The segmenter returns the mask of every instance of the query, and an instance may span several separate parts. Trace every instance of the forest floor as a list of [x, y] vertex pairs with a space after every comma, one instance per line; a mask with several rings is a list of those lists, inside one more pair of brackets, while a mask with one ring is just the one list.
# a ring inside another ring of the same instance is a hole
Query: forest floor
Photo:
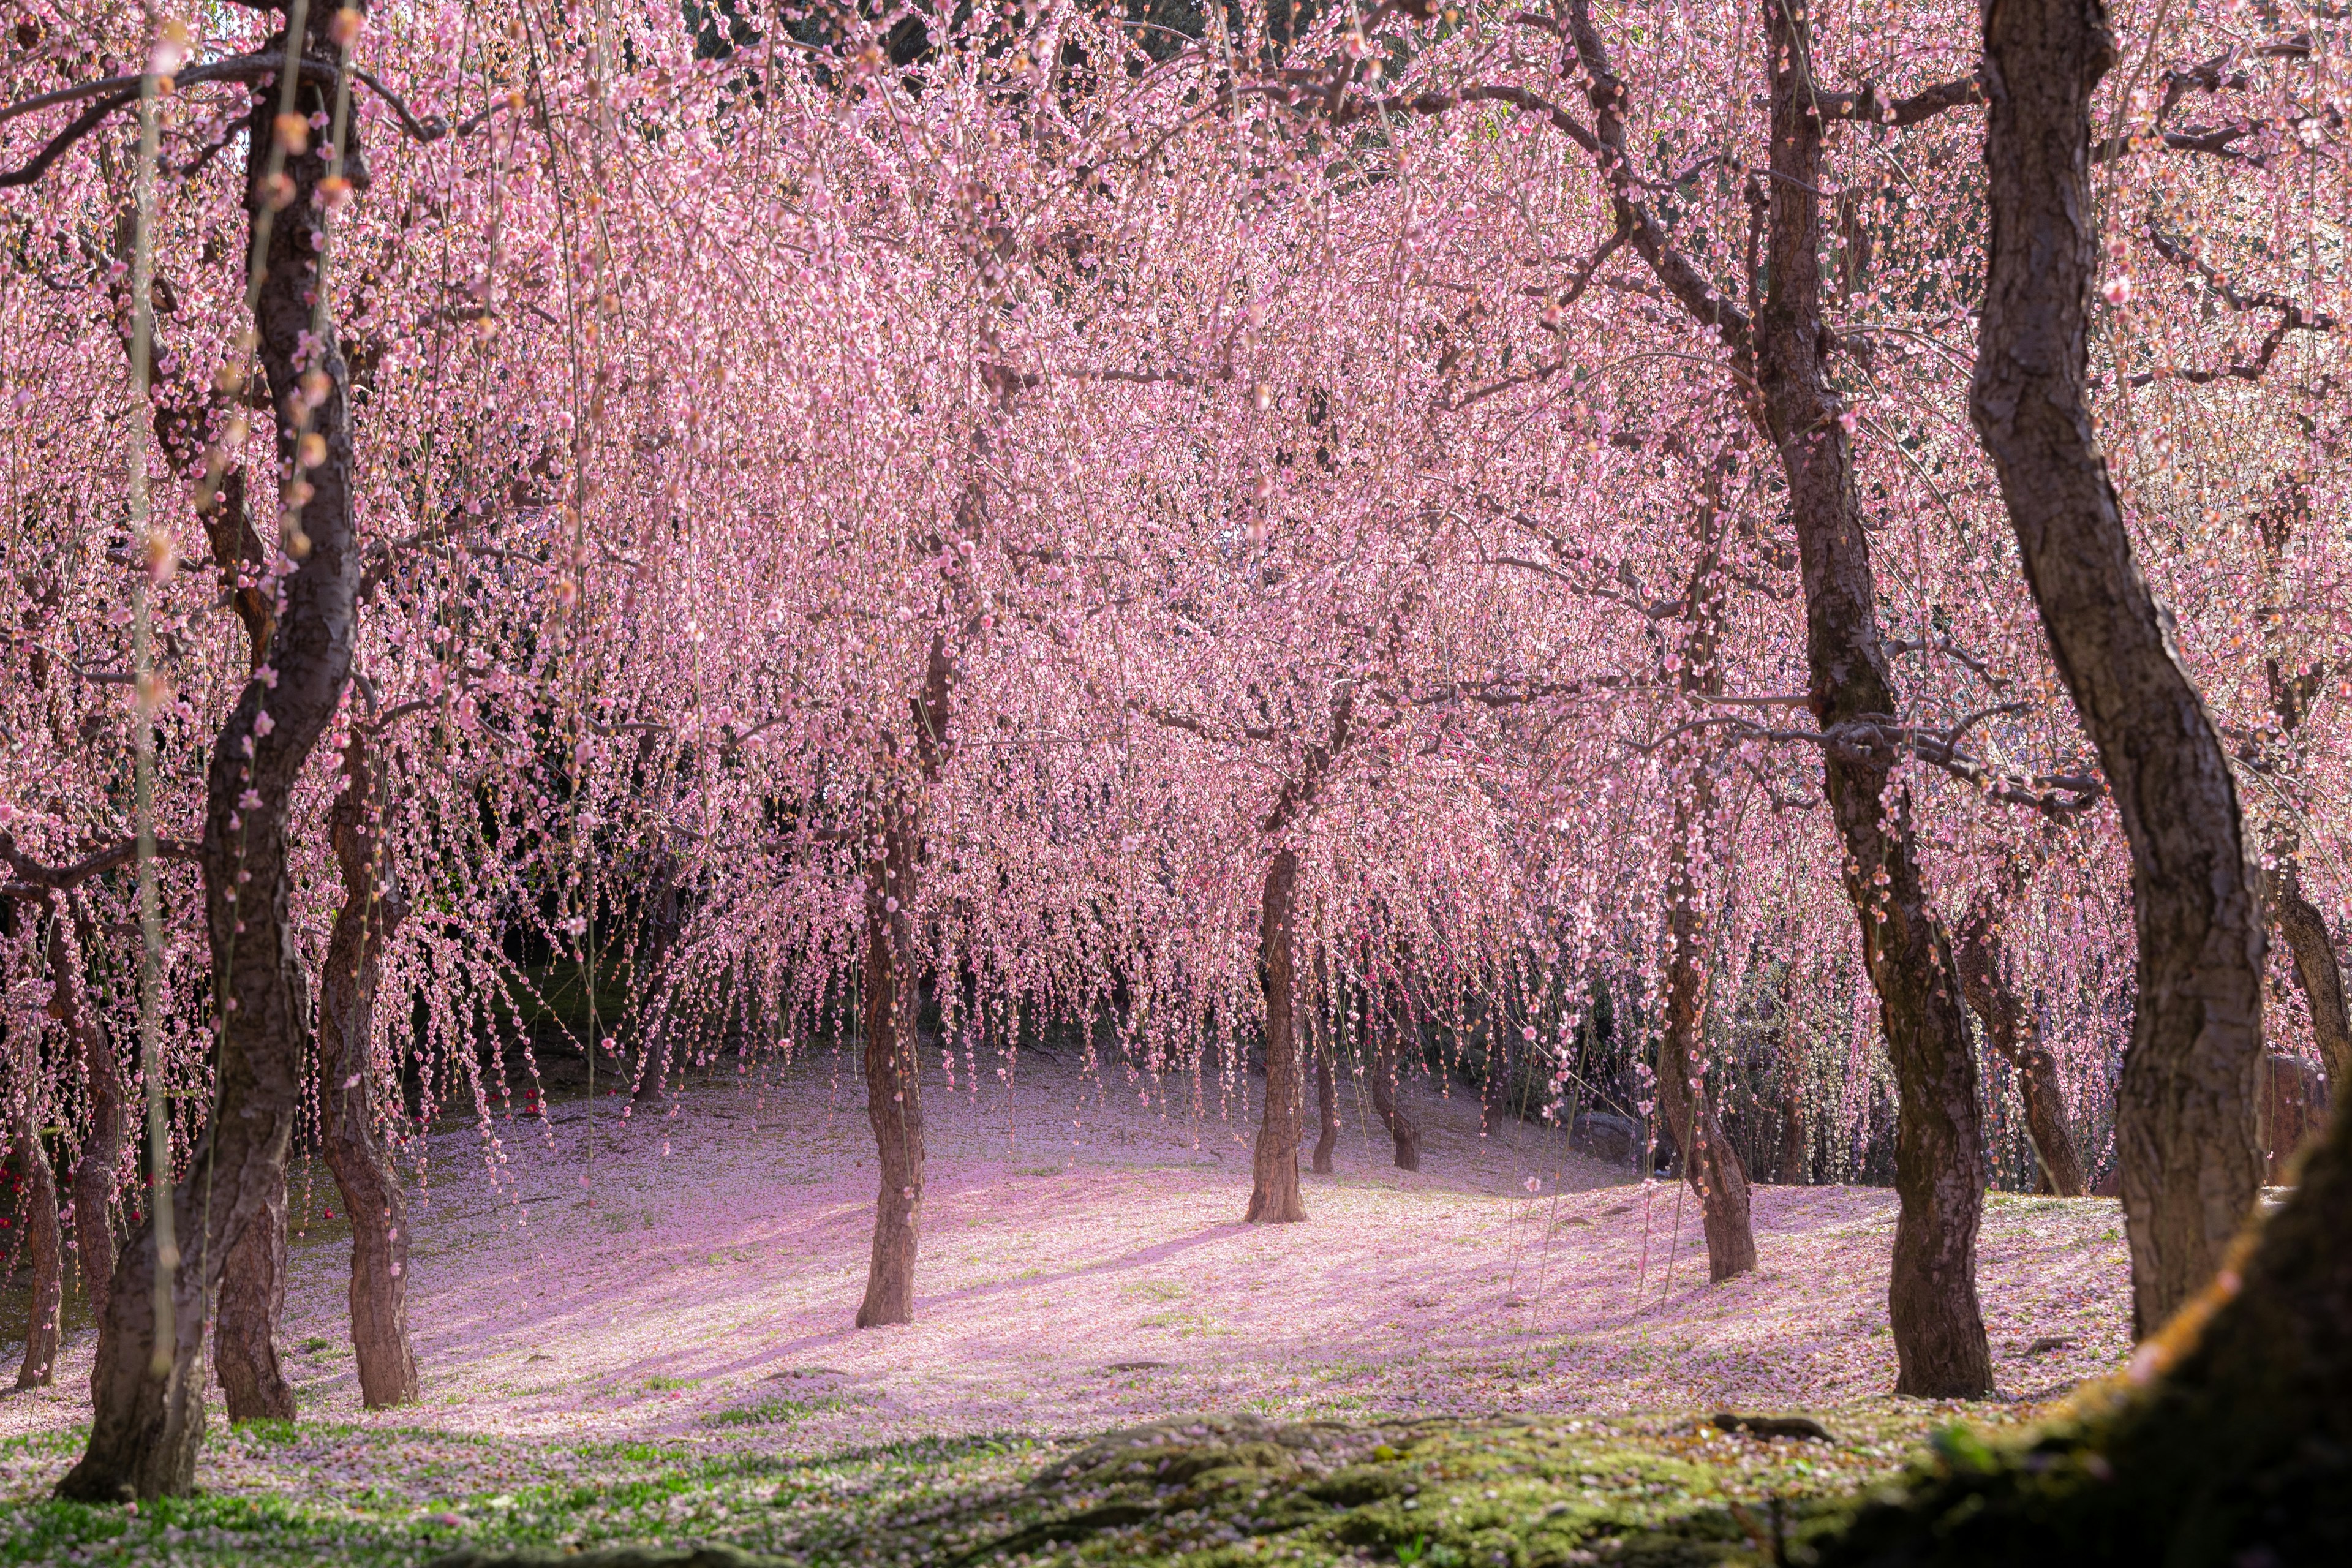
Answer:
[[[1896, 1400], [1884, 1294], [1896, 1200], [1882, 1188], [1758, 1187], [1759, 1270], [1711, 1287], [1696, 1213], [1673, 1184], [1643, 1184], [1517, 1121], [1483, 1134], [1475, 1100], [1411, 1094], [1424, 1128], [1423, 1171], [1402, 1173], [1351, 1089], [1334, 1175], [1306, 1176], [1307, 1225], [1245, 1226], [1251, 1126], [1216, 1084], [1108, 1082], [1024, 1056], [1015, 1085], [926, 1086], [929, 1163], [915, 1324], [856, 1331], [877, 1178], [855, 1064], [823, 1056], [793, 1070], [622, 1109], [580, 1099], [537, 1118], [450, 1123], [428, 1140], [413, 1201], [411, 1319], [425, 1386], [421, 1404], [385, 1413], [361, 1409], [343, 1319], [348, 1235], [324, 1176], [296, 1176], [294, 1249], [281, 1346], [302, 1419], [214, 1434], [199, 1468], [204, 1498], [125, 1515], [41, 1501], [84, 1437], [91, 1335], [74, 1334], [56, 1388], [0, 1398], [0, 1562], [420, 1562], [458, 1544], [719, 1540], [824, 1558], [944, 1563], [1049, 1506], [1018, 1484], [1104, 1431], [1160, 1422], [1149, 1443], [1248, 1448], [1252, 1495], [1294, 1489], [1377, 1448], [1398, 1476], [1427, 1470], [1432, 1511], [1380, 1487], [1358, 1506], [1393, 1513], [1388, 1536], [1293, 1544], [1309, 1561], [1363, 1552], [1404, 1561], [1580, 1562], [1575, 1532], [1486, 1549], [1467, 1520], [1490, 1502], [1526, 1522], [1582, 1519], [1566, 1505], [1532, 1513], [1496, 1487], [1468, 1492], [1454, 1536], [1434, 1531], [1446, 1477], [1562, 1475], [1612, 1509], [1595, 1541], [1616, 1542], [1663, 1498], [1705, 1499], [1726, 1542], [1755, 1539], [1721, 1511], [1736, 1500], [1813, 1494], [1892, 1473], [1960, 1408]], [[2126, 1353], [2126, 1250], [2114, 1202], [1991, 1195], [1979, 1246], [1979, 1280], [2002, 1399], [1965, 1409], [1979, 1423], [2011, 1424]], [[1721, 1410], [1818, 1413], [1840, 1441], [1761, 1445], [1694, 1434], [1693, 1416]], [[1274, 1536], [1245, 1530], [1184, 1547], [1255, 1562]], [[1225, 1521], [1181, 1487], [1158, 1486], [1158, 1506]], [[1113, 1551], [1133, 1506], [1110, 1507], [1087, 1552]]]

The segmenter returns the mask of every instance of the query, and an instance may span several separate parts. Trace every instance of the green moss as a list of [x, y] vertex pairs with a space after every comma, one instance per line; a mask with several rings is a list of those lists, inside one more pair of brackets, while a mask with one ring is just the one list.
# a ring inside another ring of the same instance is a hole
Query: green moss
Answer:
[[[1668, 1565], [1769, 1563], [1775, 1526], [1794, 1543], [1812, 1540], [1849, 1514], [1853, 1493], [1893, 1474], [1951, 1409], [1888, 1401], [1822, 1413], [1833, 1443], [1730, 1436], [1691, 1415], [1490, 1423], [1403, 1419], [1279, 1424], [1233, 1414], [1150, 1424], [1084, 1443], [1010, 1434], [889, 1443], [810, 1458], [761, 1450], [775, 1439], [764, 1415], [697, 1440], [555, 1446], [430, 1430], [256, 1423], [220, 1436], [205, 1479], [217, 1493], [128, 1510], [54, 1502], [47, 1490], [74, 1444], [0, 1445], [0, 1563], [351, 1564], [375, 1567], [522, 1563], [535, 1551], [580, 1565], [712, 1568], [733, 1558], [676, 1554], [717, 1546], [799, 1568], [971, 1568], [1027, 1557], [1030, 1568], [1191, 1568], [1401, 1563], [1422, 1568], [1560, 1568], [1582, 1563]], [[830, 1396], [768, 1401], [789, 1422]]]

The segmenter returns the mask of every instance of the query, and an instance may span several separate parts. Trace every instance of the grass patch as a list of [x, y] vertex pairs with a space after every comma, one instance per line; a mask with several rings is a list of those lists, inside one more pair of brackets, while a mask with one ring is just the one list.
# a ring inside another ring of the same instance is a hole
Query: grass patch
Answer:
[[[441, 1557], [485, 1564], [510, 1553], [716, 1544], [807, 1568], [976, 1568], [1020, 1559], [1073, 1568], [1235, 1568], [1277, 1562], [1330, 1568], [1400, 1563], [1421, 1568], [1563, 1568], [1586, 1562], [1663, 1567], [1770, 1563], [1774, 1523], [1793, 1549], [1843, 1520], [1859, 1489], [1894, 1474], [1953, 1409], [1887, 1400], [1820, 1414], [1835, 1442], [1731, 1436], [1688, 1416], [1490, 1423], [1390, 1418], [1283, 1424], [1233, 1415], [1155, 1423], [1083, 1444], [1010, 1434], [884, 1443], [813, 1458], [723, 1447], [726, 1438], [565, 1446], [410, 1429], [257, 1422], [208, 1442], [200, 1496], [128, 1510], [56, 1502], [47, 1493], [80, 1439], [67, 1433], [0, 1443], [0, 1563], [350, 1565], [356, 1568], [418, 1568]], [[756, 1428], [850, 1404], [840, 1394], [769, 1400], [714, 1418], [756, 1442]], [[1976, 1407], [1972, 1416], [2013, 1423], [2016, 1407]]]
[[699, 1387], [701, 1379], [656, 1374], [645, 1379], [643, 1386], [649, 1391], [691, 1390]]
[[709, 1424], [720, 1427], [789, 1424], [814, 1415], [836, 1412], [856, 1407], [865, 1402], [845, 1394], [818, 1394], [803, 1396], [784, 1395], [769, 1396], [749, 1405], [715, 1413], [708, 1418]]

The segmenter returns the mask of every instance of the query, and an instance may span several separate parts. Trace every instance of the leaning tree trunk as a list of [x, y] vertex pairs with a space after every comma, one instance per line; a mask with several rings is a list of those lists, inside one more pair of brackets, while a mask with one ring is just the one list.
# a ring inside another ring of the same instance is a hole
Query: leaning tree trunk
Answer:
[[1990, 218], [1988, 278], [1970, 411], [1993, 461], [2053, 657], [2095, 747], [2131, 849], [2139, 976], [2134, 1033], [2118, 1089], [2117, 1135], [2137, 1331], [2150, 1334], [2210, 1278], [2256, 1197], [2263, 1163], [2255, 1144], [2254, 1072], [2260, 1052], [2265, 933], [2231, 773], [2210, 718], [2182, 667], [2137, 561], [2085, 403], [2089, 297], [2099, 261], [2090, 163], [2092, 96], [2115, 51], [2097, 0], [2005, 0], [1984, 10]]
[[1974, 1284], [1975, 1245], [1981, 1214], [1983, 1151], [1973, 1053], [1963, 1010], [1952, 984], [1948, 937], [1925, 892], [1904, 793], [1888, 790], [1903, 742], [1890, 671], [1879, 631], [1873, 566], [1853, 481], [1850, 412], [1825, 373], [1833, 340], [1823, 319], [1822, 186], [1824, 127], [1809, 26], [1795, 0], [1768, 0], [1762, 8], [1769, 122], [1769, 164], [1754, 186], [1765, 239], [1765, 293], [1751, 321], [1675, 244], [1671, 232], [1647, 208], [1624, 118], [1626, 86], [1611, 67], [1588, 0], [1566, 0], [1567, 37], [1585, 71], [1593, 121], [1586, 141], [1608, 183], [1618, 226], [1667, 295], [1728, 348], [1751, 421], [1777, 450], [1789, 489], [1805, 605], [1809, 698], [1823, 752], [1825, 792], [1843, 851], [1843, 871], [1896, 1077], [1899, 1112], [1895, 1180], [1901, 1201], [1888, 1295], [1902, 1394], [1971, 1397], [1991, 1390], [1990, 1357]]
[[345, 895], [331, 931], [320, 984], [318, 1039], [323, 1150], [354, 1232], [349, 1303], [361, 1392], [365, 1407], [377, 1410], [415, 1401], [419, 1392], [418, 1372], [407, 1329], [405, 1304], [409, 1247], [404, 1194], [375, 1133], [370, 1040], [383, 952], [407, 910], [375, 816], [375, 775], [362, 727], [354, 723], [344, 754], [345, 781], [330, 811], [330, 835]]
[[1417, 1123], [1402, 1108], [1400, 1097], [1401, 1045], [1409, 1022], [1401, 984], [1393, 984], [1388, 988], [1395, 1007], [1377, 1023], [1367, 1022], [1374, 1033], [1368, 1074], [1372, 1108], [1391, 1136], [1394, 1166], [1408, 1171], [1419, 1170], [1422, 1136]]
[[105, 1322], [117, 1256], [110, 1210], [120, 1173], [125, 1134], [124, 1098], [119, 1065], [112, 1046], [90, 1003], [82, 966], [96, 946], [95, 932], [78, 894], [68, 891], [57, 895], [60, 907], [53, 910], [47, 960], [53, 985], [51, 1008], [80, 1058], [89, 1100], [87, 1131], [70, 1181], [73, 1230], [81, 1275], [95, 1321]]
[[1963, 993], [1982, 1026], [1987, 1043], [2016, 1071], [2031, 1142], [2039, 1163], [2043, 1190], [2060, 1196], [2079, 1198], [2088, 1191], [2086, 1175], [2073, 1136], [2056, 1060], [2008, 981], [1993, 900], [1979, 899], [1958, 932], [1954, 954]]
[[[100, 1335], [92, 1430], [83, 1457], [58, 1484], [60, 1497], [92, 1501], [183, 1494], [191, 1489], [205, 1417], [198, 1379], [208, 1304], [230, 1260], [283, 1253], [286, 1151], [299, 1104], [300, 1062], [310, 1013], [301, 952], [292, 928], [285, 809], [299, 772], [341, 702], [349, 678], [361, 557], [352, 527], [346, 369], [331, 322], [313, 337], [318, 187], [330, 173], [324, 151], [315, 143], [285, 158], [289, 196], [268, 234], [256, 313], [258, 352], [278, 419], [278, 455], [286, 473], [284, 544], [299, 564], [284, 581], [269, 652], [276, 684], [248, 683], [211, 753], [202, 853], [212, 971], [220, 1008], [214, 1113], [173, 1195], [179, 1253], [158, 1259], [152, 1212], [121, 1250]], [[329, 113], [342, 59], [331, 8], [313, 10], [301, 48], [322, 70], [298, 82], [294, 107], [302, 117]], [[256, 95], [248, 126], [247, 195], [258, 237], [278, 95], [274, 85]], [[159, 1267], [169, 1274], [172, 1339], [160, 1345], [154, 1304]], [[355, 151], [344, 170], [357, 189], [367, 182]], [[245, 1304], [268, 1306], [267, 1290], [247, 1291]], [[297, 451], [305, 430], [320, 438], [311, 451]]]
[[1944, 930], [1923, 885], [1905, 790], [1889, 788], [1898, 753], [1891, 732], [1897, 702], [1877, 620], [1874, 569], [1854, 486], [1845, 404], [1825, 375], [1830, 343], [1822, 311], [1822, 123], [1812, 104], [1811, 35], [1789, 0], [1769, 0], [1764, 8], [1771, 121], [1766, 217], [1769, 287], [1752, 330], [1757, 421], [1779, 454], [1790, 495], [1806, 610], [1809, 697], [1823, 739], [1825, 793], [1844, 855], [1843, 868], [1899, 1091], [1895, 1182], [1900, 1200], [1888, 1293], [1900, 1394], [1928, 1397], [1974, 1397], [1992, 1391], [1990, 1355], [1974, 1279], [1985, 1164], [1974, 1056]]
[[1254, 1150], [1253, 1190], [1244, 1219], [1252, 1223], [1301, 1222], [1307, 1217], [1300, 1192], [1297, 1156], [1300, 1137], [1303, 1087], [1296, 1035], [1295, 908], [1297, 863], [1296, 852], [1285, 847], [1272, 857], [1263, 885], [1259, 948], [1266, 1012], [1265, 1036], [1266, 1079], [1262, 1119]]
[[60, 1342], [63, 1271], [57, 1184], [40, 1133], [37, 1064], [33, 1035], [28, 1031], [19, 1055], [26, 1068], [21, 1075], [12, 1129], [12, 1145], [22, 1177], [24, 1224], [23, 1255], [29, 1272], [26, 1330], [24, 1353], [15, 1384], [17, 1389], [51, 1386]]

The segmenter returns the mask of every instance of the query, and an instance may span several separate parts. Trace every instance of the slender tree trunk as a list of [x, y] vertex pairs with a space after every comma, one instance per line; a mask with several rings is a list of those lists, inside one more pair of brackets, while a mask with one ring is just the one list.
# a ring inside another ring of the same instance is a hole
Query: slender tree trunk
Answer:
[[1307, 1217], [1300, 1193], [1297, 1157], [1300, 1136], [1303, 1089], [1295, 1029], [1295, 901], [1297, 864], [1296, 853], [1286, 847], [1276, 853], [1265, 877], [1261, 910], [1260, 953], [1266, 1011], [1265, 1043], [1266, 1082], [1262, 1120], [1254, 1151], [1253, 1190], [1244, 1218], [1253, 1224], [1301, 1222]]
[[[122, 1248], [100, 1333], [92, 1431], [83, 1457], [58, 1484], [59, 1496], [90, 1501], [183, 1494], [190, 1489], [205, 1423], [198, 1377], [208, 1300], [231, 1258], [248, 1258], [285, 1234], [284, 1160], [299, 1098], [299, 1068], [310, 1013], [302, 959], [292, 928], [285, 817], [289, 796], [304, 762], [339, 705], [349, 678], [361, 558], [352, 528], [346, 369], [331, 326], [313, 340], [315, 195], [328, 171], [322, 142], [285, 160], [292, 197], [269, 230], [256, 313], [258, 349], [278, 419], [278, 458], [289, 474], [282, 531], [298, 568], [284, 580], [269, 651], [277, 683], [249, 682], [211, 752], [203, 852], [208, 933], [220, 1018], [215, 1111], [175, 1192], [153, 1196], [174, 1205], [178, 1254], [158, 1258], [151, 1212]], [[257, 222], [278, 100], [274, 87], [256, 96], [248, 133], [247, 193]], [[331, 8], [312, 11], [302, 48], [331, 76], [341, 70]], [[305, 75], [294, 95], [298, 114], [331, 113], [332, 83]], [[173, 1338], [159, 1345], [154, 1300], [159, 1267], [167, 1276]], [[320, 462], [304, 467], [296, 451], [304, 425], [321, 440]], [[344, 173], [364, 189], [365, 170], [354, 151]], [[258, 1248], [241, 1245], [255, 1229], [265, 1233]]]
[[53, 986], [52, 1010], [76, 1047], [83, 1068], [89, 1100], [89, 1128], [70, 1180], [74, 1237], [80, 1271], [95, 1321], [104, 1322], [116, 1260], [116, 1243], [110, 1212], [120, 1173], [125, 1132], [123, 1089], [114, 1049], [88, 997], [83, 967], [85, 956], [95, 950], [95, 935], [78, 893], [60, 893], [49, 932], [48, 961]]
[[1958, 931], [1954, 953], [1962, 991], [1982, 1026], [1987, 1043], [2017, 1072], [2029, 1134], [2040, 1168], [2044, 1191], [2064, 1197], [2079, 1197], [2087, 1192], [2087, 1178], [2073, 1136], [2055, 1058], [2009, 983], [1997, 922], [1997, 906], [1990, 898], [1979, 898]]
[[2261, 1037], [2265, 932], [2230, 769], [2210, 718], [2176, 657], [2162, 617], [2140, 573], [2084, 401], [2090, 290], [2099, 261], [2090, 163], [2092, 94], [2115, 53], [2097, 0], [2005, 0], [1984, 8], [1990, 216], [1989, 268], [1971, 414], [1993, 460], [2054, 658], [2095, 747], [2131, 848], [2139, 974], [2134, 1035], [2118, 1089], [2117, 1135], [2137, 1331], [2150, 1334], [2210, 1278], [2252, 1205], [2262, 1176], [2252, 1093]]
[[57, 1184], [40, 1133], [37, 1059], [30, 1033], [19, 1053], [27, 1068], [21, 1076], [11, 1140], [23, 1181], [24, 1256], [30, 1276], [25, 1349], [15, 1386], [20, 1389], [52, 1385], [61, 1331], [63, 1267]]
[[2348, 1026], [2341, 968], [2324, 915], [2304, 894], [2296, 867], [2290, 857], [2265, 879], [2280, 931], [2288, 942], [2298, 981], [2313, 1020], [2315, 1037], [2335, 1095], [2341, 1096], [2352, 1083], [2352, 1026]]
[[870, 864], [866, 889], [862, 1037], [869, 1116], [879, 1158], [879, 1186], [868, 1280], [856, 1324], [861, 1328], [911, 1321], [925, 1156], [916, 1029], [919, 1002], [915, 909], [919, 837], [911, 803], [902, 801], [885, 810], [883, 824], [884, 852]]
[[[1712, 829], [1718, 805], [1715, 781], [1704, 749], [1695, 743], [1683, 749], [1678, 758], [1689, 771], [1689, 786], [1675, 801], [1667, 884], [1669, 955], [1664, 1023], [1657, 1070], [1661, 1111], [1682, 1153], [1682, 1173], [1700, 1205], [1713, 1281], [1722, 1282], [1756, 1268], [1748, 1172], [1723, 1131], [1716, 1106], [1704, 1096], [1702, 1055], [1709, 993], [1706, 953], [1708, 923], [1702, 910], [1694, 850]], [[1717, 537], [1720, 468], [1708, 462], [1702, 479], [1702, 502], [1693, 515], [1696, 556], [1685, 600], [1685, 632], [1675, 680], [1685, 695], [1702, 699], [1721, 693], [1722, 682], [1718, 650], [1723, 619]]]
[[[892, 742], [886, 744], [879, 767], [878, 855], [869, 858], [866, 895], [862, 1043], [870, 1124], [876, 1139], [879, 1166], [877, 1214], [867, 1285], [856, 1321], [860, 1328], [910, 1321], [925, 1168], [918, 1031], [921, 994], [917, 920], [923, 854], [921, 805], [924, 795], [950, 753], [953, 658], [945, 633], [935, 633], [929, 645], [922, 693], [912, 705], [915, 735], [911, 760]], [[986, 517], [976, 486], [964, 496], [958, 517], [968, 537]]]
[[1720, 1282], [1753, 1269], [1757, 1263], [1748, 1174], [1723, 1131], [1715, 1106], [1705, 1099], [1698, 1052], [1706, 1012], [1706, 921], [1699, 910], [1688, 847], [1699, 823], [1712, 815], [1714, 785], [1701, 767], [1677, 805], [1668, 889], [1669, 955], [1664, 1029], [1661, 1036], [1657, 1073], [1660, 1112], [1682, 1152], [1682, 1173], [1701, 1209], [1712, 1280]]
[[376, 1136], [371, 1095], [374, 1080], [370, 1050], [382, 953], [407, 910], [373, 811], [377, 776], [366, 749], [366, 731], [355, 724], [344, 753], [344, 784], [330, 811], [329, 830], [345, 895], [333, 926], [320, 983], [319, 1058], [324, 1152], [354, 1232], [349, 1303], [362, 1400], [372, 1410], [414, 1402], [419, 1394], [418, 1372], [407, 1329], [405, 1304], [409, 1247], [404, 1194]]
[[1888, 1295], [1900, 1393], [1923, 1397], [1977, 1397], [1992, 1390], [1990, 1354], [1973, 1278], [1985, 1165], [1974, 1056], [1944, 930], [1924, 887], [1909, 818], [1907, 790], [1889, 787], [1898, 753], [1889, 732], [1898, 705], [1878, 626], [1874, 568], [1854, 489], [1851, 438], [1841, 421], [1846, 406], [1825, 375], [1829, 344], [1821, 300], [1822, 123], [1812, 109], [1811, 32], [1790, 0], [1769, 0], [1764, 9], [1770, 81], [1769, 178], [1765, 182], [1769, 285], [1753, 327], [1753, 347], [1761, 426], [1780, 455], [1790, 495], [1806, 606], [1809, 693], [1824, 741], [1824, 789], [1844, 854], [1843, 868], [1897, 1085], [1896, 1185], [1900, 1202]]
[[1924, 890], [1904, 792], [1888, 789], [1902, 742], [1891, 675], [1879, 631], [1873, 563], [1854, 489], [1846, 404], [1826, 377], [1832, 339], [1823, 321], [1822, 125], [1812, 76], [1813, 43], [1797, 0], [1767, 0], [1762, 9], [1769, 115], [1769, 165], [1751, 187], [1767, 239], [1766, 291], [1751, 321], [1678, 249], [1666, 227], [1644, 208], [1623, 117], [1626, 87], [1611, 68], [1587, 0], [1567, 0], [1568, 37], [1585, 70], [1593, 121], [1590, 137], [1622, 231], [1670, 297], [1728, 348], [1753, 423], [1778, 452], [1789, 489], [1805, 600], [1809, 696], [1823, 749], [1826, 795], [1844, 855], [1843, 868], [1899, 1089], [1896, 1185], [1901, 1202], [1888, 1295], [1902, 1394], [1976, 1397], [1991, 1390], [1990, 1357], [1974, 1284], [1975, 1243], [1981, 1213], [1983, 1152], [1973, 1055], [1963, 1009], [1952, 984], [1948, 938]]
[[1784, 970], [1780, 989], [1781, 1041], [1780, 1086], [1782, 1115], [1782, 1131], [1776, 1179], [1781, 1184], [1804, 1184], [1810, 1176], [1811, 1131], [1805, 1101], [1803, 1064], [1798, 1058], [1793, 1009], [1794, 972], [1792, 964]]
[[1409, 1171], [1419, 1170], [1422, 1140], [1418, 1125], [1403, 1109], [1399, 1096], [1402, 1040], [1409, 1023], [1402, 995], [1402, 986], [1399, 984], [1390, 987], [1396, 1009], [1374, 1026], [1373, 1044], [1368, 1076], [1373, 1109], [1391, 1136], [1395, 1167]]
[[[1330, 1173], [1334, 1168], [1334, 1156], [1340, 1129], [1339, 1106], [1334, 1058], [1339, 1033], [1339, 1019], [1324, 1015], [1327, 986], [1318, 984], [1314, 1012], [1317, 1048], [1315, 1052], [1319, 1123], [1319, 1135], [1313, 1153], [1312, 1169], [1318, 1173]], [[1316, 961], [1318, 980], [1325, 974], [1326, 959], [1319, 951]]]

